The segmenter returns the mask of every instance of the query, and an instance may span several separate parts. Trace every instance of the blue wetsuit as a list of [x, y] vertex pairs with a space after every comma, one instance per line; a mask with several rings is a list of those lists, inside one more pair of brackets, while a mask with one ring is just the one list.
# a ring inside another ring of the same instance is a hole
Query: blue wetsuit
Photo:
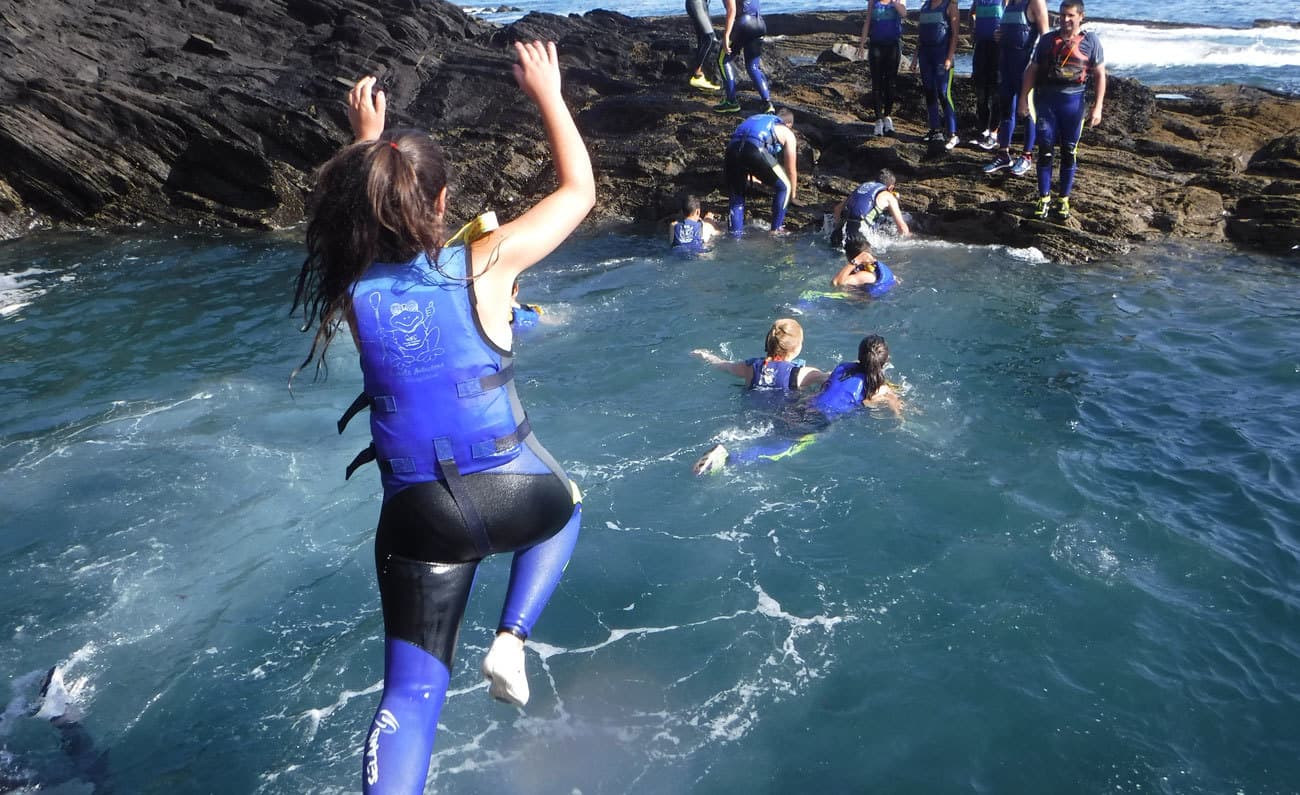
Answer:
[[995, 35], [1002, 17], [1004, 0], [973, 0], [972, 10], [974, 17], [972, 76], [976, 93], [977, 127], [982, 130], [991, 129], [998, 117], [995, 112], [999, 88], [999, 47]]
[[535, 326], [540, 322], [541, 310], [539, 306], [526, 304], [520, 304], [520, 307], [512, 307], [511, 322], [511, 326], [517, 330]]
[[877, 203], [878, 197], [888, 189], [885, 184], [878, 182], [867, 182], [859, 185], [846, 199], [841, 213], [842, 223], [837, 236], [833, 235], [832, 244], [836, 245], [855, 239], [865, 240], [869, 229], [887, 217]]
[[1072, 41], [1063, 40], [1058, 31], [1051, 31], [1039, 41], [1033, 55], [1033, 62], [1038, 65], [1034, 102], [1037, 119], [1039, 196], [1050, 195], [1053, 180], [1052, 169], [1055, 145], [1060, 143], [1061, 155], [1059, 195], [1069, 197], [1077, 168], [1076, 151], [1084, 122], [1086, 81], [1094, 68], [1105, 63], [1101, 42], [1090, 32], [1079, 32]]
[[375, 541], [375, 558], [385, 626], [384, 692], [363, 746], [363, 790], [367, 793], [422, 792], [460, 626], [478, 563], [494, 551], [515, 553], [499, 628], [526, 639], [559, 580], [579, 534], [581, 507], [564, 472], [534, 437], [514, 389], [512, 357], [479, 332], [465, 248], [455, 245], [441, 250], [436, 265], [423, 254], [406, 263], [373, 263], [353, 287], [352, 298], [365, 390], [340, 421], [340, 432], [354, 413], [369, 407], [372, 444], [354, 460], [347, 473], [372, 460], [378, 463], [385, 493]]
[[[948, 6], [954, 0], [940, 0], [936, 6], [933, 0], [927, 0], [918, 14], [918, 65], [926, 99], [930, 126], [931, 130], [946, 129], [949, 136], [956, 134], [956, 113], [951, 94], [952, 69], [944, 66], [948, 56], [951, 37], [955, 35], [947, 15]], [[942, 105], [942, 121], [939, 113]]]
[[705, 247], [703, 236], [703, 220], [681, 219], [673, 227], [672, 249], [684, 253], [701, 253]]
[[776, 136], [776, 127], [784, 124], [779, 117], [769, 114], [759, 114], [745, 119], [733, 133], [724, 155], [724, 177], [729, 195], [729, 234], [737, 238], [743, 234], [745, 211], [746, 193], [751, 175], [773, 188], [772, 230], [782, 229], [792, 186], [789, 177], [777, 158], [785, 149]]
[[857, 362], [845, 362], [836, 366], [823, 385], [822, 390], [805, 403], [783, 417], [783, 427], [779, 433], [741, 450], [728, 453], [728, 463], [745, 464], [768, 460], [777, 460], [795, 455], [814, 441], [816, 433], [828, 427], [836, 419], [859, 408], [865, 396], [865, 377]]
[[[1018, 104], [1025, 69], [1030, 62], [1038, 36], [1037, 27], [1028, 17], [1029, 0], [1010, 0], [1005, 7], [1000, 23], [1001, 33], [999, 48], [1000, 91], [1002, 118], [998, 131], [998, 141], [1001, 149], [1009, 149], [1017, 122]], [[1033, 118], [1025, 126], [1023, 152], [1032, 153], [1036, 142], [1036, 124]]]
[[734, 0], [739, 3], [731, 32], [730, 56], [724, 48], [719, 48], [719, 59], [718, 64], [727, 100], [735, 102], [736, 98], [736, 74], [731, 62], [737, 54], [743, 53], [747, 70], [763, 102], [770, 102], [770, 93], [767, 79], [761, 67], [762, 46], [766, 28], [760, 9], [760, 0]]
[[868, 29], [868, 63], [873, 92], [873, 105], [877, 120], [892, 115], [895, 94], [894, 87], [901, 56], [902, 19], [892, 0], [871, 0], [868, 12], [871, 18], [871, 23]]

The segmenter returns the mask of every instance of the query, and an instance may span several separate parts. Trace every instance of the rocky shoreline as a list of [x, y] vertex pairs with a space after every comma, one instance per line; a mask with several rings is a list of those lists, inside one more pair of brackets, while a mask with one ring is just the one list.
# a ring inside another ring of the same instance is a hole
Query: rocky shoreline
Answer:
[[[630, 18], [607, 10], [563, 17], [534, 13], [507, 27], [489, 25], [437, 0], [288, 0], [284, 3], [105, 0], [87, 10], [67, 1], [10, 0], [0, 18], [0, 240], [47, 228], [94, 228], [144, 224], [272, 229], [300, 223], [313, 169], [348, 139], [342, 99], [352, 77], [379, 72], [389, 87], [392, 124], [430, 128], [453, 156], [453, 217], [466, 218], [489, 208], [508, 218], [546, 191], [553, 179], [538, 118], [509, 77], [510, 42], [519, 37], [556, 39], [565, 64], [566, 96], [591, 151], [598, 179], [598, 205], [586, 225], [623, 224], [651, 227], [672, 213], [681, 191], [697, 192], [709, 207], [723, 209], [721, 149], [739, 118], [709, 111], [715, 99], [685, 86], [694, 37], [685, 18]], [[872, 138], [866, 65], [842, 57], [861, 29], [860, 11], [769, 15], [765, 60], [775, 100], [794, 109], [801, 143], [799, 201], [787, 223], [795, 231], [820, 229], [824, 211], [884, 166], [899, 175], [903, 203], [919, 232], [959, 242], [1037, 247], [1053, 259], [1076, 261], [1116, 257], [1135, 245], [1168, 238], [1228, 241], [1253, 249], [1294, 255], [1300, 245], [1300, 99], [1239, 86], [1161, 88], [1112, 77], [1102, 126], [1083, 133], [1073, 218], [1064, 225], [1026, 219], [1034, 188], [1029, 178], [987, 178], [979, 170], [990, 154], [969, 148], [927, 159], [919, 82], [910, 72], [901, 74], [897, 138]], [[953, 90], [963, 120], [973, 116], [973, 92], [959, 76]], [[743, 79], [740, 98], [747, 112], [758, 112], [760, 103]]]

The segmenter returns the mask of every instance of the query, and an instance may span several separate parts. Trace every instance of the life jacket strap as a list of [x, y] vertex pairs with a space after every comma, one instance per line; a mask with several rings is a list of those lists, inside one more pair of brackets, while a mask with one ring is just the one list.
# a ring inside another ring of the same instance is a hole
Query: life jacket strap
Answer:
[[491, 552], [491, 545], [486, 532], [486, 527], [468, 490], [456, 464], [453, 444], [448, 436], [433, 440], [434, 447], [443, 476], [454, 502], [461, 514], [463, 522], [471, 537], [480, 556], [485, 557]]
[[[505, 385], [513, 379], [514, 375], [513, 363], [489, 375], [456, 383], [457, 396], [463, 398], [475, 397]], [[391, 414], [398, 409], [395, 396], [371, 396], [362, 391], [339, 419], [337, 423], [338, 432], [342, 434], [349, 423], [356, 415], [366, 408]]]
[[[378, 459], [376, 448], [373, 442], [355, 456], [345, 470], [345, 480], [350, 478], [357, 469], [366, 464], [377, 461], [381, 471], [387, 474], [403, 474], [417, 471], [417, 464], [415, 459], [408, 457], [389, 459]], [[512, 432], [502, 436], [471, 444], [471, 454], [474, 459], [487, 458], [517, 447], [532, 433], [529, 419], [525, 417]], [[437, 447], [435, 439], [435, 453], [439, 456], [436, 460], [446, 474], [447, 465]]]

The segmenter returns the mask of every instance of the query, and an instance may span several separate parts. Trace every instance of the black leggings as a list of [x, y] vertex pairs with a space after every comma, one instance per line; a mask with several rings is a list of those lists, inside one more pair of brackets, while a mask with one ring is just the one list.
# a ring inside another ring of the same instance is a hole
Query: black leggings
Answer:
[[697, 47], [693, 73], [702, 72], [703, 66], [707, 61], [712, 50], [718, 43], [708, 11], [708, 0], [686, 0], [685, 10], [693, 25], [697, 38]]
[[999, 67], [1000, 55], [999, 46], [996, 41], [976, 41], [974, 46], [972, 75], [975, 84], [977, 125], [980, 130], [996, 130], [996, 123], [1002, 118], [998, 107], [999, 99]]
[[901, 53], [899, 41], [884, 43], [870, 42], [868, 50], [868, 63], [872, 83], [874, 109], [877, 119], [892, 115], [894, 99], [894, 84], [899, 68]]

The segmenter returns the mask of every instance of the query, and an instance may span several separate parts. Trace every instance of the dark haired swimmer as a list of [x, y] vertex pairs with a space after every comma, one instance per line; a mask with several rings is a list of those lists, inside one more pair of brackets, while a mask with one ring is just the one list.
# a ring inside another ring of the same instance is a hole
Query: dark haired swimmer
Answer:
[[349, 116], [356, 139], [320, 169], [307, 232], [308, 254], [299, 277], [294, 307], [303, 306], [304, 328], [316, 331], [305, 365], [316, 359], [318, 371], [338, 324], [346, 320], [359, 350], [365, 390], [340, 422], [340, 429], [357, 411], [369, 407], [372, 443], [348, 469], [376, 460], [383, 485], [383, 502], [374, 545], [385, 632], [384, 691], [364, 741], [362, 789], [367, 793], [423, 792], [461, 622], [479, 561], [491, 553], [515, 554], [498, 631], [481, 666], [493, 697], [521, 706], [529, 700], [523, 645], [562, 575], [578, 536], [581, 511], [577, 490], [534, 436], [516, 393], [512, 367], [511, 288], [518, 275], [558, 247], [594, 205], [595, 189], [589, 156], [564, 101], [555, 44], [516, 43], [515, 82], [540, 110], [554, 160], [558, 187], [516, 219], [482, 235], [446, 236], [447, 164], [441, 149], [425, 131], [384, 131], [385, 96], [372, 91], [374, 78], [361, 78], [349, 95]]
[[671, 238], [671, 245], [674, 251], [690, 254], [702, 253], [707, 246], [718, 234], [718, 230], [712, 223], [713, 217], [712, 213], [703, 213], [699, 198], [693, 195], [687, 195], [682, 201], [682, 218], [672, 223], [670, 232]]
[[832, 279], [832, 286], [842, 288], [856, 288], [874, 297], [882, 296], [900, 282], [889, 267], [875, 257], [866, 241], [859, 238], [851, 238], [845, 245], [846, 263]]
[[698, 475], [719, 471], [729, 463], [740, 464], [778, 460], [798, 454], [815, 440], [815, 433], [828, 427], [833, 421], [861, 407], [887, 408], [896, 417], [902, 417], [902, 404], [896, 390], [884, 377], [884, 370], [889, 361], [889, 348], [884, 339], [877, 335], [869, 335], [860, 341], [857, 361], [840, 363], [825, 379], [821, 391], [807, 401], [803, 416], [794, 421], [787, 421], [787, 427], [774, 438], [763, 440], [741, 451], [731, 452], [721, 444], [712, 448], [693, 465], [693, 472]]

